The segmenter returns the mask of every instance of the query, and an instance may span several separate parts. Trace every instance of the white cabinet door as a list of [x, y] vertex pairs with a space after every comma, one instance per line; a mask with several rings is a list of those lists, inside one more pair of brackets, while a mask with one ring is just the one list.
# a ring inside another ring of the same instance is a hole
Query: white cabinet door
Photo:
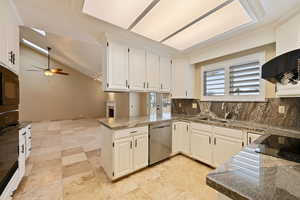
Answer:
[[189, 127], [189, 123], [183, 122], [177, 122], [173, 124], [172, 144], [172, 153], [175, 154], [179, 152], [182, 152], [188, 155], [189, 153], [190, 155], [190, 140]]
[[140, 49], [130, 48], [129, 55], [129, 86], [130, 90], [141, 91], [145, 90], [146, 88], [146, 51], [142, 49]]
[[159, 56], [149, 52], [148, 51], [146, 57], [147, 75], [147, 90], [152, 91], [159, 91], [160, 89], [160, 82], [159, 77], [160, 79], [159, 61]]
[[176, 59], [174, 61], [173, 59], [172, 72], [172, 98], [194, 98], [194, 66], [189, 64], [187, 59]]
[[189, 123], [184, 123], [180, 126], [182, 126], [182, 139], [181, 137], [182, 143], [182, 152], [187, 155], [191, 154], [190, 153], [190, 136], [189, 127]]
[[241, 150], [243, 146], [243, 141], [238, 139], [233, 139], [229, 137], [217, 136], [215, 136], [214, 138], [213, 145], [214, 143], [213, 150], [213, 161], [214, 161], [213, 165], [216, 167], [218, 167], [223, 164], [240, 151], [242, 151]]
[[120, 177], [130, 173], [133, 171], [133, 142], [132, 137], [129, 138], [121, 139], [114, 142], [114, 155], [113, 153], [114, 159], [114, 178]]
[[163, 92], [170, 92], [171, 90], [171, 72], [172, 62], [170, 58], [162, 57], [160, 57], [160, 84], [161, 82], [160, 90]]
[[19, 155], [18, 162], [19, 174], [20, 182], [23, 177], [24, 177], [25, 173], [25, 169], [26, 155], [26, 129], [24, 128], [19, 131]]
[[193, 129], [191, 131], [191, 153], [192, 157], [198, 160], [208, 164], [212, 165], [212, 153], [213, 155], [212, 146], [212, 133], [207, 132]]
[[181, 150], [181, 132], [180, 127], [178, 123], [178, 122], [173, 124], [172, 135], [172, 153], [173, 155], [179, 153]]
[[134, 138], [134, 154], [133, 158], [134, 166], [134, 170], [137, 170], [145, 167], [148, 166], [148, 135], [146, 134], [142, 135], [136, 136]]
[[251, 144], [257, 139], [260, 137], [261, 137], [261, 135], [253, 133], [248, 133], [247, 142], [247, 144]]
[[6, 12], [6, 6], [4, 5], [5, 1], [1, 1], [0, 4], [0, 38], [0, 62], [4, 64], [7, 64], [7, 56], [6, 52], [7, 48], [6, 30], [6, 19], [7, 21]]
[[107, 53], [107, 75], [107, 88], [113, 90], [128, 90], [128, 47], [112, 42], [108, 42]]

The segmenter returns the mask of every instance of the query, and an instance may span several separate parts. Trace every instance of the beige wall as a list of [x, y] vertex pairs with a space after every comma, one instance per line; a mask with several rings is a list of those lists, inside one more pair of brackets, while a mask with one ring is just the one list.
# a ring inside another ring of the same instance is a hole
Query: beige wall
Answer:
[[[201, 77], [201, 72], [202, 66], [220, 62], [227, 60], [236, 58], [259, 52], [265, 51], [266, 53], [266, 61], [268, 61], [276, 56], [276, 46], [274, 42], [273, 44], [271, 44], [241, 52], [225, 56], [207, 61], [199, 63], [196, 64], [195, 71], [195, 97], [200, 99], [201, 97], [201, 86], [202, 82]], [[276, 96], [275, 93], [275, 85], [269, 82], [266, 82], [266, 98], [273, 98]]]
[[31, 65], [40, 66], [46, 66], [47, 62], [47, 57], [31, 49], [22, 45], [20, 51], [20, 101], [20, 121], [29, 120], [33, 121], [50, 120], [72, 119], [84, 117], [105, 117], [105, 103], [107, 96], [103, 91], [100, 83], [63, 64], [53, 61], [52, 62], [51, 66], [61, 68], [71, 74], [68, 76], [64, 76], [56, 75], [51, 77], [47, 77], [42, 74], [43, 73], [26, 71], [28, 69], [32, 69]]

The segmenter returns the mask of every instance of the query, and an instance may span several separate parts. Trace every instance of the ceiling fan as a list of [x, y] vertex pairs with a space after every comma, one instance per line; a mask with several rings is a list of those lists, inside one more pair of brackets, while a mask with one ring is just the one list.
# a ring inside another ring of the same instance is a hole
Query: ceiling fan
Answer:
[[63, 72], [63, 69], [55, 68], [50, 68], [50, 54], [51, 48], [49, 47], [47, 47], [48, 53], [48, 64], [47, 68], [45, 68], [34, 66], [33, 67], [37, 69], [31, 70], [26, 70], [29, 71], [34, 71], [43, 72], [45, 76], [53, 76], [54, 74], [61, 75], [69, 75], [69, 73]]

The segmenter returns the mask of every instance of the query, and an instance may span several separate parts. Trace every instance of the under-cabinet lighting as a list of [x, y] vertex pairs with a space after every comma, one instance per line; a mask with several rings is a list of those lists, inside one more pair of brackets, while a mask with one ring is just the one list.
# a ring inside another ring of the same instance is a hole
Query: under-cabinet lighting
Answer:
[[160, 0], [137, 24], [133, 27], [132, 31], [139, 34], [156, 41], [161, 41], [190, 23], [214, 9], [228, 1], [226, 0], [171, 0]]
[[231, 3], [213, 13], [199, 21], [182, 31], [170, 38], [162, 43], [177, 49], [182, 50], [189, 48], [197, 44], [208, 40], [221, 34], [229, 31], [246, 24], [252, 22], [252, 18], [248, 14], [239, 1], [235, 1]]
[[45, 37], [46, 36], [46, 32], [42, 30], [34, 28], [31, 28], [32, 30], [41, 35]]
[[29, 41], [23, 38], [22, 41], [24, 44], [30, 47], [39, 51], [43, 53], [48, 54], [48, 51], [45, 49], [44, 49], [37, 45], [32, 42]]
[[116, 25], [125, 29], [128, 29], [129, 27], [143, 12], [152, 2], [154, 0], [130, 0], [126, 1], [122, 0], [85, 0], [83, 8], [83, 12], [94, 17], [99, 19], [110, 23]]

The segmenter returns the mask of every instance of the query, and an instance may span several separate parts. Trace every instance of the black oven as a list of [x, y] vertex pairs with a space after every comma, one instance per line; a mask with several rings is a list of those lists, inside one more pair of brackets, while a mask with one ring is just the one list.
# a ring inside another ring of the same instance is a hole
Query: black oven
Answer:
[[1, 66], [0, 67], [0, 195], [14, 174], [18, 167], [18, 161], [19, 131], [18, 124], [19, 122], [19, 114], [18, 110], [19, 104], [19, 83], [18, 76], [14, 73]]
[[0, 113], [18, 109], [19, 101], [19, 81], [18, 76], [14, 73], [3, 67], [0, 67], [0, 84], [1, 82], [0, 89]]

